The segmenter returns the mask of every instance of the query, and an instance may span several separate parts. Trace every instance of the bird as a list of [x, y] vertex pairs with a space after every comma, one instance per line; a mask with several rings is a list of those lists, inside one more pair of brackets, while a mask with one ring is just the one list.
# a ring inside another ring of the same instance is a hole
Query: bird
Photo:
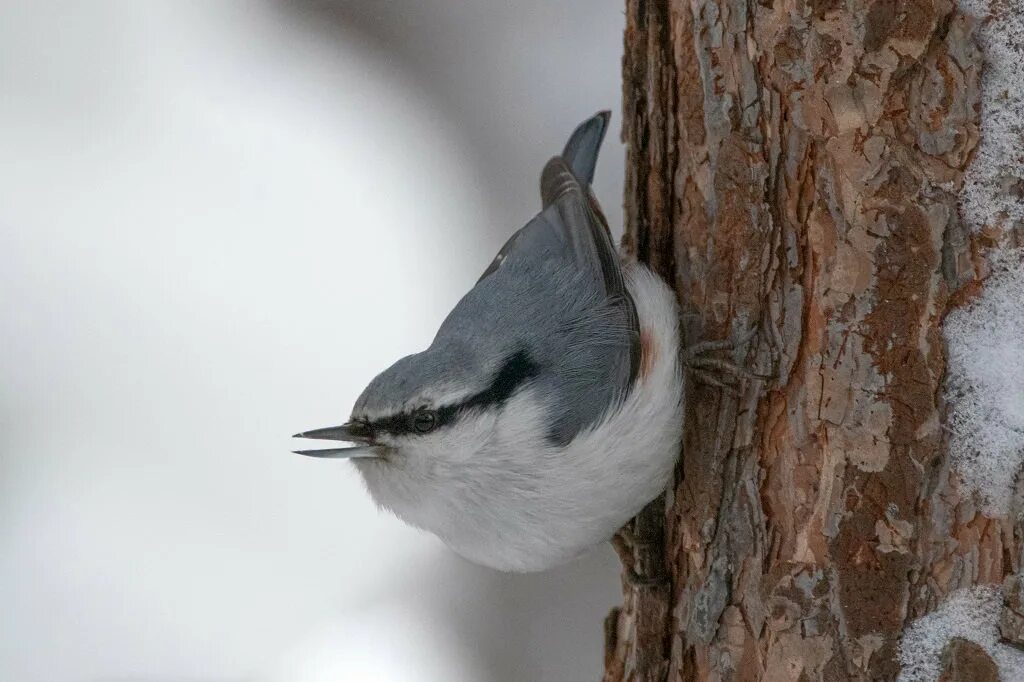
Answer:
[[449, 313], [427, 350], [403, 357], [373, 379], [358, 398], [346, 424], [298, 433], [294, 437], [347, 442], [350, 446], [294, 451], [308, 457], [352, 459], [375, 503], [412, 526], [431, 532], [466, 560], [503, 571], [534, 573], [568, 563], [609, 539], [669, 484], [679, 455], [682, 429], [685, 352], [680, 352], [679, 309], [674, 291], [644, 264], [619, 255], [591, 185], [611, 113], [602, 111], [577, 126], [562, 151], [544, 165], [540, 182], [542, 211], [509, 238], [472, 288]]

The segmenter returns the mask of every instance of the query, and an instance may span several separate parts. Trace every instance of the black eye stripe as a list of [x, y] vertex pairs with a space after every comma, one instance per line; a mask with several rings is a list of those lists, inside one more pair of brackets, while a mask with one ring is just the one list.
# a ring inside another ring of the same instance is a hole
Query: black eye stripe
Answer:
[[[520, 350], [507, 357], [487, 388], [455, 404], [443, 406], [433, 410], [434, 426], [427, 431], [434, 431], [455, 421], [462, 413], [502, 405], [512, 396], [519, 387], [538, 375], [539, 367], [525, 350]], [[416, 417], [422, 410], [415, 410], [365, 422], [366, 426], [372, 433], [385, 432], [395, 435], [415, 434], [422, 433], [415, 426]]]
[[480, 409], [495, 405], [503, 405], [514, 393], [520, 386], [538, 375], [540, 369], [532, 359], [527, 351], [521, 349], [506, 358], [491, 384], [488, 388], [463, 402], [459, 409]]

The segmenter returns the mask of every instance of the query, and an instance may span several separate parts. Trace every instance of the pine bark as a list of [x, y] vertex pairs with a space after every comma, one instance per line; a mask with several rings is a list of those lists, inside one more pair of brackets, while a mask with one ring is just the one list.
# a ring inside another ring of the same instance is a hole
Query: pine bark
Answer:
[[948, 0], [626, 0], [623, 139], [628, 144], [624, 246], [675, 286], [686, 343], [756, 334], [729, 359], [769, 378], [744, 380], [735, 393], [690, 379], [687, 385], [683, 451], [673, 487], [632, 522], [633, 571], [623, 579], [624, 601], [606, 620], [606, 680], [892, 680], [899, 672], [897, 648], [901, 631], [957, 587], [1000, 582], [1019, 568], [1022, 532], [1006, 519], [988, 519], [959, 485], [947, 453], [943, 426], [944, 314], [980, 290], [982, 237], [971, 237], [958, 215], [957, 194], [978, 139], [981, 56], [974, 37], [976, 27]]

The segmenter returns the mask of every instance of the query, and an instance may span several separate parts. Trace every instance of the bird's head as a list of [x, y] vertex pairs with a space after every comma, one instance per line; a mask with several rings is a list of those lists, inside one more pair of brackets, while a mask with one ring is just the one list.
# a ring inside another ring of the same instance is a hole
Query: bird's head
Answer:
[[373, 379], [356, 402], [350, 420], [342, 425], [299, 433], [296, 437], [348, 442], [350, 446], [297, 452], [308, 456], [352, 459], [364, 477], [372, 495], [380, 505], [399, 511], [395, 506], [425, 494], [424, 486], [435, 485], [442, 490], [472, 462], [479, 466], [482, 455], [497, 439], [516, 438], [529, 442], [515, 425], [535, 421], [520, 413], [534, 401], [512, 401], [514, 395], [538, 376], [539, 368], [526, 350], [486, 353], [487, 358], [480, 362], [464, 349], [445, 348], [445, 353], [429, 350], [403, 358]]

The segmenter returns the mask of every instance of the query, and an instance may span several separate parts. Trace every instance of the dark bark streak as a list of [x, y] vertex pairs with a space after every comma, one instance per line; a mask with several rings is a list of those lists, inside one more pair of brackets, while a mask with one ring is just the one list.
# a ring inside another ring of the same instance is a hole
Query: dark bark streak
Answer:
[[[623, 61], [623, 91], [624, 107], [623, 138], [627, 143], [626, 197], [624, 202], [627, 233], [623, 246], [669, 282], [674, 282], [675, 262], [670, 216], [671, 199], [666, 199], [665, 179], [672, 177], [672, 159], [665, 151], [674, 148], [670, 126], [666, 124], [666, 88], [670, 94], [675, 83], [674, 75], [663, 70], [670, 64], [669, 5], [666, 0], [630, 3], [627, 7], [626, 50]], [[631, 523], [633, 560], [624, 587], [628, 609], [635, 619], [629, 664], [615, 658], [614, 648], [620, 643], [605, 638], [613, 652], [606, 656], [606, 679], [631, 679], [654, 682], [664, 680], [668, 668], [670, 599], [672, 592], [665, 561], [665, 498], [663, 494], [648, 505]], [[621, 617], [618, 610], [608, 617], [617, 620]], [[617, 633], [614, 624], [607, 627]]]

